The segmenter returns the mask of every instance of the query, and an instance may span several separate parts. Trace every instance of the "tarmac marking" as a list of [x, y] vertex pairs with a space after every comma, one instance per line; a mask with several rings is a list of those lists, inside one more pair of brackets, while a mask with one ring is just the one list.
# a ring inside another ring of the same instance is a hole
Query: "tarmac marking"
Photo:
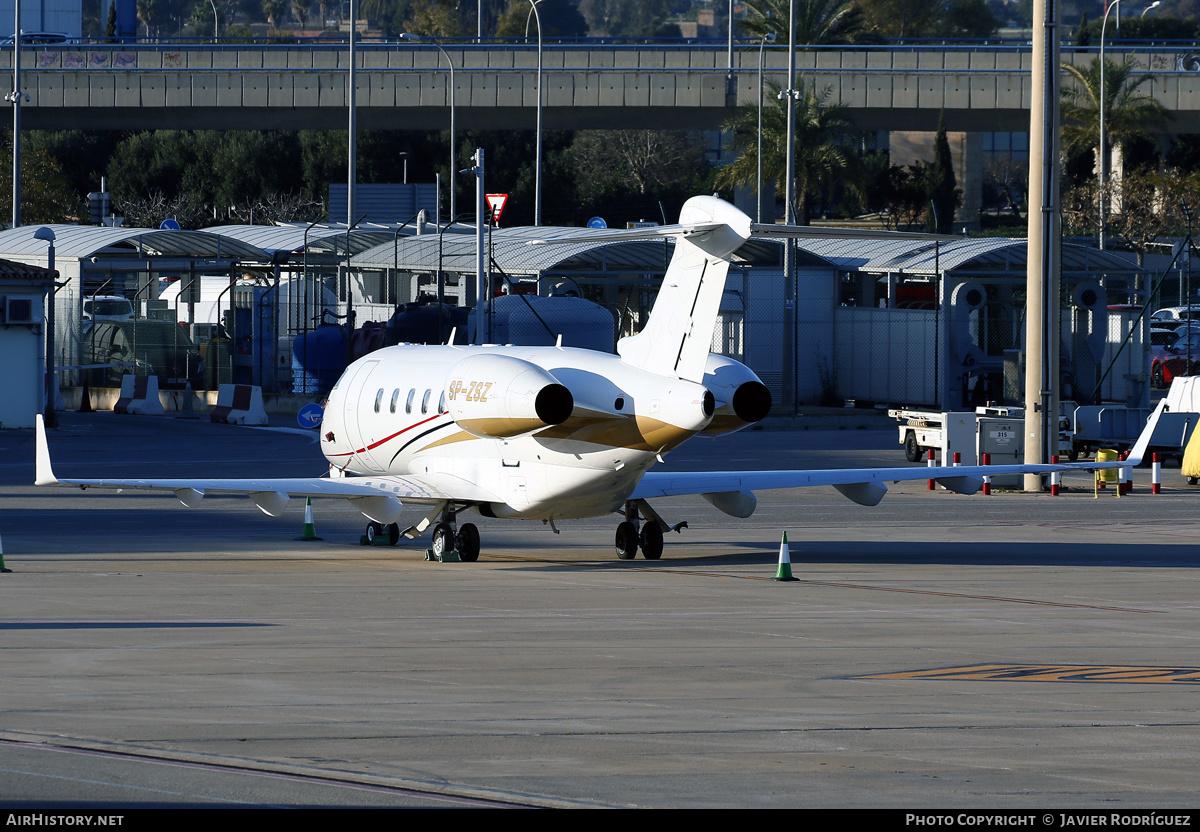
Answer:
[[[1157, 610], [1061, 602], [1001, 596], [996, 596], [857, 584], [852, 583], [801, 579], [794, 579], [791, 583], [806, 585], [932, 596], [1041, 606], [1148, 614], [1166, 614], [1161, 610]], [[655, 567], [589, 561], [583, 562], [544, 558], [488, 554], [485, 558], [490, 559], [532, 563], [552, 563], [558, 565], [571, 565], [583, 567], [630, 570], [677, 575], [685, 575], [712, 578], [728, 578], [741, 580], [774, 581], [773, 577]]]
[[[492, 808], [538, 808], [546, 806], [585, 805], [577, 802], [543, 799], [532, 795], [488, 796], [486, 790], [467, 787], [457, 789], [451, 784], [440, 784], [436, 787], [402, 786], [376, 782], [369, 775], [357, 780], [345, 775], [333, 776], [270, 768], [253, 761], [234, 763], [219, 763], [185, 759], [176, 754], [145, 752], [125, 752], [92, 748], [79, 744], [39, 742], [0, 738], [0, 747], [98, 757], [121, 761], [312, 784], [353, 791], [365, 791], [462, 806]], [[0, 772], [106, 786], [116, 785], [126, 789], [164, 794], [174, 797], [200, 798], [239, 804], [251, 802], [227, 797], [175, 792], [127, 783], [79, 778], [42, 772], [0, 768]]]
[[984, 664], [968, 666], [910, 671], [886, 674], [875, 674], [849, 678], [868, 679], [908, 680], [919, 679], [985, 681], [1084, 682], [1182, 684], [1200, 684], [1200, 668], [1172, 668], [1139, 666], [1004, 664]]

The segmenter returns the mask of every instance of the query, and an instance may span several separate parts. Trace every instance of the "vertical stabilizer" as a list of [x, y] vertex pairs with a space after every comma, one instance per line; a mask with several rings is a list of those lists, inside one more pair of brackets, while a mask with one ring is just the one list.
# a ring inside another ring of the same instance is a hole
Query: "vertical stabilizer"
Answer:
[[675, 249], [647, 323], [642, 332], [619, 340], [618, 352], [627, 364], [664, 376], [700, 382], [703, 377], [731, 256], [750, 236], [751, 219], [733, 206], [715, 197], [699, 196], [687, 200], [680, 214], [680, 225], [719, 222], [721, 227], [697, 234], [682, 233], [677, 239]]

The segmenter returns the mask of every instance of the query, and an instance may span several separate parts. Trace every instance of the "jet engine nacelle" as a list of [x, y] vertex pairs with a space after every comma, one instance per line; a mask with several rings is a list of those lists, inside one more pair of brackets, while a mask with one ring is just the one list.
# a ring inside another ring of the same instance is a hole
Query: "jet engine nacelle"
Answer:
[[734, 360], [718, 354], [709, 354], [702, 383], [713, 393], [718, 404], [711, 421], [702, 433], [712, 435], [734, 432], [763, 419], [769, 412], [772, 405], [772, 397], [768, 389], [748, 367]]
[[457, 424], [467, 432], [479, 437], [510, 438], [530, 433], [564, 422], [571, 415], [574, 405], [571, 392], [547, 371], [531, 363], [511, 356], [479, 354], [464, 358], [451, 370], [445, 392], [448, 411]]

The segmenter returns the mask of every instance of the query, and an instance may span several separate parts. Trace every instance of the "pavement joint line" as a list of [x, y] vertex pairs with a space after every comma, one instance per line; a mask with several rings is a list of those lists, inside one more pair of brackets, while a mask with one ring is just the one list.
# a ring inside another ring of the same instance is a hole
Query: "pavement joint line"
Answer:
[[24, 749], [97, 756], [156, 765], [174, 766], [276, 779], [290, 779], [342, 788], [387, 792], [446, 802], [479, 804], [491, 808], [568, 808], [599, 807], [610, 805], [520, 793], [506, 793], [484, 788], [439, 784], [353, 772], [310, 771], [301, 766], [273, 763], [268, 765], [247, 759], [233, 761], [223, 758], [214, 761], [206, 755], [164, 751], [156, 749], [131, 751], [111, 748], [105, 743], [63, 737], [36, 739], [15, 737], [10, 734], [0, 733], [0, 745]]
[[[795, 584], [910, 594], [1044, 606], [1144, 614], [1166, 614], [1167, 611], [1110, 606], [1082, 604], [1019, 598], [891, 587], [805, 579], [796, 579]], [[674, 570], [666, 568], [589, 562], [583, 563], [554, 559], [529, 558], [518, 556], [490, 555], [487, 557], [503, 560], [536, 563], [552, 563], [557, 565], [598, 566], [607, 569], [622, 569], [678, 575], [689, 575], [702, 577], [775, 582], [773, 578], [753, 575], [740, 575], [716, 572], [699, 572], [692, 570]]]

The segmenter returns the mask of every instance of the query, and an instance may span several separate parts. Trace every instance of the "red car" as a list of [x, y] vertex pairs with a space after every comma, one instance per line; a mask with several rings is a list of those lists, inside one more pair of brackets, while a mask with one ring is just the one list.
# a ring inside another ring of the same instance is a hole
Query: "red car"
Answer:
[[1161, 349], [1153, 356], [1151, 364], [1151, 386], [1160, 389], [1169, 386], [1175, 377], [1180, 376], [1195, 375], [1200, 367], [1200, 328], [1188, 334], [1181, 335], [1174, 343]]

